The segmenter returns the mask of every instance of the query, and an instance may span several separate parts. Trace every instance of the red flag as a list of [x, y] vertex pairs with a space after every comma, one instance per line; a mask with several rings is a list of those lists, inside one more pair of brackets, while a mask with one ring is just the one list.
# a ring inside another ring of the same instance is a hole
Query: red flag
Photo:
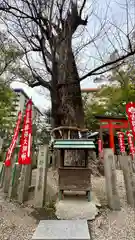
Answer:
[[118, 140], [121, 153], [125, 153], [125, 146], [124, 137], [124, 133], [122, 132], [118, 132]]
[[100, 154], [102, 151], [102, 143], [101, 139], [98, 139], [98, 150]]
[[126, 104], [126, 111], [128, 118], [128, 119], [130, 126], [131, 129], [134, 137], [135, 139], [135, 103], [131, 102], [130, 102]]
[[31, 142], [32, 136], [31, 138], [32, 134], [32, 100], [30, 99], [27, 103], [26, 108], [26, 112], [25, 112], [23, 128], [22, 132], [22, 136], [20, 141], [21, 145], [19, 154], [18, 163], [21, 164], [31, 164]]
[[100, 158], [103, 158], [103, 147], [102, 140], [100, 139], [98, 139], [98, 150]]
[[132, 156], [132, 158], [135, 154], [135, 149], [133, 141], [133, 136], [131, 132], [129, 131], [126, 132], [126, 133], [128, 137], [128, 141], [130, 152], [130, 153]]
[[19, 132], [20, 125], [22, 117], [22, 115], [21, 110], [18, 114], [18, 117], [16, 125], [14, 132], [14, 135], [11, 142], [9, 149], [8, 149], [5, 161], [5, 166], [7, 166], [7, 167], [11, 165], [11, 157], [15, 147], [17, 140]]

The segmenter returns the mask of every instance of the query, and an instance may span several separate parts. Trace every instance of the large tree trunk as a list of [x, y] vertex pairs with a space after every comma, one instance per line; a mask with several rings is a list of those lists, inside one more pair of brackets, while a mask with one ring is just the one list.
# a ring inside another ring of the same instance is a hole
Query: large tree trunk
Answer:
[[58, 50], [59, 54], [58, 75], [58, 82], [57, 89], [60, 101], [59, 106], [59, 112], [61, 116], [61, 125], [72, 126], [76, 126], [82, 128], [84, 128], [84, 114], [80, 86], [79, 77], [72, 49], [70, 35], [68, 39], [62, 41], [60, 45]]
[[79, 77], [74, 57], [72, 50], [71, 43], [69, 45], [68, 41], [63, 41], [62, 43], [57, 50], [59, 54], [59, 61], [53, 61], [53, 65], [52, 70], [53, 73], [51, 82], [53, 91], [51, 92], [52, 112], [53, 123], [53, 127], [64, 126], [76, 126], [82, 128], [84, 128], [84, 114], [80, 86]]
[[[55, 71], [55, 80], [53, 80], [53, 84], [56, 84], [56, 90], [57, 91], [53, 92], [52, 98], [52, 114], [54, 114], [55, 123], [55, 127], [58, 126], [75, 126], [80, 128], [84, 128], [84, 114], [80, 86], [79, 77], [71, 45], [71, 41], [72, 40], [68, 39], [66, 40], [61, 42], [58, 49], [57, 50], [59, 57], [59, 62], [56, 66], [56, 62], [54, 67]], [[84, 164], [84, 152], [77, 150], [79, 151], [67, 151], [65, 158], [66, 158], [66, 165], [73, 165], [75, 166]], [[72, 137], [77, 138], [78, 138], [78, 134], [77, 134]], [[54, 95], [56, 100], [54, 103]], [[56, 67], [57, 65], [57, 70], [55, 69]], [[56, 78], [57, 76], [57, 80], [56, 82]]]
[[[52, 112], [54, 113], [56, 121], [54, 121], [56, 125], [60, 125], [75, 126], [82, 128], [84, 128], [84, 114], [81, 93], [79, 77], [75, 60], [74, 55], [72, 49], [72, 38], [78, 26], [83, 25], [83, 26], [87, 25], [87, 18], [83, 20], [81, 17], [82, 10], [84, 6], [85, 1], [80, 12], [78, 13], [77, 4], [72, 2], [71, 7], [71, 11], [67, 11], [67, 15], [64, 20], [60, 15], [60, 21], [58, 25], [53, 24], [53, 26], [57, 34], [58, 35], [50, 39], [50, 45], [52, 53], [53, 58], [52, 65], [52, 82], [54, 91], [53, 92], [53, 97], [55, 96], [56, 101], [55, 104], [52, 98], [53, 108]], [[55, 112], [57, 108], [57, 113]]]
[[61, 124], [61, 117], [58, 112], [59, 106], [60, 101], [57, 89], [57, 85], [58, 73], [58, 65], [56, 61], [55, 60], [53, 61], [52, 72], [53, 74], [52, 75], [51, 88], [52, 86], [51, 96], [51, 100], [52, 106], [51, 111], [52, 127], [53, 128], [59, 127]]

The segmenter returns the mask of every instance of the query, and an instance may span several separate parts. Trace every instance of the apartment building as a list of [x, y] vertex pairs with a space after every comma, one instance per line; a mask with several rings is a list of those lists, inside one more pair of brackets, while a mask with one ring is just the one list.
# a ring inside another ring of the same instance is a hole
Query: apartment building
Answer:
[[[11, 112], [9, 112], [8, 119], [9, 117], [9, 122], [5, 123], [5, 126], [3, 132], [4, 135], [2, 136], [0, 136], [0, 152], [2, 147], [3, 144], [5, 133], [6, 132], [12, 135], [13, 135], [14, 127], [15, 127], [18, 114], [19, 110], [20, 112], [20, 109], [23, 114], [25, 113], [26, 105], [26, 104], [29, 99], [29, 97], [23, 89], [19, 88], [17, 88], [13, 89], [14, 92], [12, 102], [13, 100], [13, 111]], [[32, 115], [33, 133], [33, 140], [36, 133], [36, 126], [39, 125], [39, 124], [41, 120], [41, 116], [43, 115], [40, 111], [35, 105], [33, 102], [32, 109]], [[36, 139], [32, 141], [35, 141], [36, 143]]]
[[[13, 101], [14, 107], [14, 112], [11, 113], [12, 117], [17, 117], [19, 111], [21, 110], [22, 113], [24, 113], [26, 106], [27, 100], [28, 102], [29, 97], [23, 89], [19, 88], [14, 88], [16, 89], [13, 89], [15, 93]], [[42, 115], [42, 114], [38, 108], [36, 107], [34, 103], [33, 102], [32, 109], [32, 116], [33, 124], [37, 124], [40, 120], [40, 118]]]

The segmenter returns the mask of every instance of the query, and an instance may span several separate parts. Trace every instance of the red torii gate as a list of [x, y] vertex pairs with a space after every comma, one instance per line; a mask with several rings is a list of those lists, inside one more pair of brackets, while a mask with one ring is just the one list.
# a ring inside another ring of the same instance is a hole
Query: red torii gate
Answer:
[[120, 130], [123, 129], [128, 129], [128, 119], [127, 121], [126, 117], [120, 117], [104, 116], [95, 116], [97, 120], [98, 119], [100, 123], [100, 138], [102, 141], [103, 143], [103, 137], [102, 130], [104, 129], [108, 129], [109, 131], [109, 137], [110, 135], [109, 142], [110, 148], [112, 148], [114, 152], [115, 151], [114, 136], [114, 129]]

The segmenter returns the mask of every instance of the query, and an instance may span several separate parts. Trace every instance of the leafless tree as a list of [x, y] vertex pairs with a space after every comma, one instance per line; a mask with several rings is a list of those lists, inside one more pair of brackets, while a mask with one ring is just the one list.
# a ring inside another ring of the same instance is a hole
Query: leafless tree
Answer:
[[[13, 23], [15, 27], [13, 34], [16, 39], [26, 53], [26, 57], [27, 63], [32, 72], [33, 80], [30, 84], [32, 87], [41, 85], [48, 89], [49, 89], [51, 95], [53, 116], [55, 121], [54, 126], [63, 125], [76, 125], [84, 128], [84, 118], [80, 87], [80, 81], [74, 56], [72, 49], [72, 37], [79, 25], [86, 26], [88, 21], [87, 17], [83, 19], [82, 17], [82, 13], [86, 3], [86, 0], [84, 0], [80, 6], [74, 1], [65, 1], [67, 0], [57, 1], [53, 0], [51, 1], [41, 0], [27, 1], [29, 0], [21, 1], [15, 0], [11, 1], [5, 0], [0, 3], [0, 10], [5, 13], [4, 19], [9, 28]], [[35, 70], [31, 65], [28, 56], [28, 49], [38, 52], [42, 55], [43, 63], [50, 75], [49, 82], [42, 77], [43, 73]], [[19, 33], [20, 38], [14, 34], [14, 32]]]
[[[113, 58], [105, 62], [94, 40], [100, 36], [101, 42], [103, 37], [107, 37], [108, 41], [116, 51], [113, 41], [108, 34], [109, 28], [104, 28], [105, 25], [110, 20], [101, 21], [101, 26], [93, 38], [89, 33], [89, 38], [87, 38], [85, 43], [73, 50], [72, 42], [75, 37], [78, 39], [78, 28], [80, 35], [88, 23], [88, 19], [92, 12], [90, 5], [87, 5], [89, 1], [85, 0], [80, 1], [78, 0], [0, 0], [0, 6], [1, 20], [6, 26], [11, 35], [23, 50], [25, 54], [24, 62], [31, 72], [32, 78], [27, 79], [31, 87], [42, 86], [46, 88], [50, 91], [52, 106], [53, 126], [67, 125], [78, 126], [82, 128], [84, 127], [84, 115], [82, 101], [81, 97], [80, 82], [85, 79], [91, 76], [103, 73], [113, 68], [118, 64], [121, 64], [127, 57], [132, 56], [135, 52], [135, 48], [130, 47], [122, 52], [114, 60]], [[91, 70], [89, 69], [85, 74], [80, 76], [77, 68], [76, 55], [82, 50], [84, 46], [88, 46], [91, 42], [97, 49], [102, 61], [100, 65]], [[118, 28], [113, 20], [111, 26], [116, 27], [118, 33], [119, 39], [115, 37], [118, 43], [120, 44], [121, 33], [123, 30]], [[124, 35], [128, 41], [128, 45], [130, 46], [130, 39], [129, 34], [130, 30], [127, 28], [128, 33]], [[103, 28], [105, 29], [102, 36]], [[129, 13], [127, 13], [128, 19], [129, 17]]]

